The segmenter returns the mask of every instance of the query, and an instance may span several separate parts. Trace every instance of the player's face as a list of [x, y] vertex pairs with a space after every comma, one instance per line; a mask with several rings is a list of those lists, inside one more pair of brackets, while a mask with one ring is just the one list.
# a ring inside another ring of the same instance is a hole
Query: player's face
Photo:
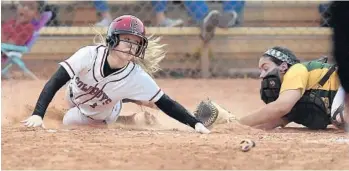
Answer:
[[136, 53], [141, 46], [140, 44], [141, 42], [141, 38], [137, 36], [125, 34], [126, 35], [120, 35], [119, 38], [120, 40], [118, 45], [110, 51], [110, 55], [111, 59], [108, 60], [113, 64], [110, 64], [111, 66], [120, 67], [124, 66], [130, 61], [134, 60], [135, 56]]
[[278, 66], [272, 61], [271, 61], [269, 57], [264, 57], [264, 56], [260, 58], [259, 62], [260, 78], [264, 78], [267, 74], [276, 68], [278, 68]]
[[115, 47], [114, 50], [119, 51], [118, 56], [126, 60], [130, 60], [134, 57], [135, 57], [136, 52], [141, 48], [141, 38], [137, 36], [128, 34], [124, 34], [126, 35], [120, 35], [119, 39], [120, 39], [118, 46]]

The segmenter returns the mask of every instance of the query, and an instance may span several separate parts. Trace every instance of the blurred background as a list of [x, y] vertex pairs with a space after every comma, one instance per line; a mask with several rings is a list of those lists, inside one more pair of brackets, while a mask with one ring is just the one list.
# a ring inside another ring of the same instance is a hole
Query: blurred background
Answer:
[[[2, 78], [22, 77], [22, 73], [27, 73], [29, 77], [48, 78], [57, 68], [57, 63], [69, 57], [81, 47], [93, 44], [97, 31], [105, 35], [107, 27], [112, 20], [120, 15], [131, 14], [141, 19], [145, 23], [148, 35], [162, 36], [162, 43], [167, 44], [167, 56], [161, 64], [163, 69], [155, 77], [168, 78], [213, 78], [222, 77], [226, 78], [247, 77], [258, 77], [258, 58], [269, 48], [275, 46], [283, 46], [293, 50], [298, 57], [304, 61], [331, 55], [331, 24], [330, 19], [331, 13], [328, 9], [329, 2], [324, 1], [176, 1], [48, 1], [1, 1], [2, 45]], [[199, 36], [202, 23], [204, 19], [213, 10], [219, 10], [223, 15], [236, 15], [236, 20], [225, 28], [217, 28], [214, 36], [207, 46], [203, 46]]]

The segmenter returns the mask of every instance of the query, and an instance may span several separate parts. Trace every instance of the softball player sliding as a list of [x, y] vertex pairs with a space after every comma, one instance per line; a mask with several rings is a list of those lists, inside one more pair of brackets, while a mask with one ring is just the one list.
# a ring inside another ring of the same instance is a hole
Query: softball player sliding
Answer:
[[60, 63], [60, 67], [57, 71], [46, 84], [40, 95], [34, 110], [30, 117], [22, 122], [29, 127], [43, 126], [43, 117], [48, 106], [57, 91], [68, 82], [67, 98], [71, 106], [70, 110], [64, 115], [63, 122], [64, 125], [85, 125], [98, 123], [109, 124], [116, 121], [120, 113], [122, 104], [122, 100], [136, 101], [148, 106], [155, 106], [171, 117], [181, 122], [190, 126], [200, 133], [209, 133], [210, 131], [199, 121], [194, 117], [181, 105], [177, 102], [173, 100], [161, 90], [150, 75], [159, 69], [158, 63], [164, 58], [165, 53], [162, 49], [164, 45], [159, 45], [159, 38], [146, 38], [144, 25], [140, 19], [130, 15], [125, 15], [115, 19], [110, 25], [107, 34], [106, 41], [106, 45], [92, 46], [87, 46], [80, 49], [68, 59]]

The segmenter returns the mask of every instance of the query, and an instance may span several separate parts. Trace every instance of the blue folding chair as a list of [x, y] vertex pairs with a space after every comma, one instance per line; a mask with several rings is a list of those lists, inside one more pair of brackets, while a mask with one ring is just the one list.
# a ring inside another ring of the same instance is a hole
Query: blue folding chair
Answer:
[[26, 74], [30, 76], [32, 78], [37, 80], [39, 78], [29, 70], [22, 59], [23, 54], [28, 53], [39, 36], [39, 32], [41, 28], [43, 28], [46, 24], [51, 18], [53, 13], [49, 11], [47, 12], [42, 13], [39, 21], [32, 21], [35, 27], [35, 30], [31, 38], [25, 45], [26, 46], [19, 46], [11, 44], [1, 43], [1, 53], [4, 53], [7, 57], [7, 59], [2, 59], [3, 62], [5, 62], [4, 68], [1, 71], [2, 76], [9, 78], [8, 77], [8, 72], [11, 66], [12, 68], [13, 64], [15, 64]]

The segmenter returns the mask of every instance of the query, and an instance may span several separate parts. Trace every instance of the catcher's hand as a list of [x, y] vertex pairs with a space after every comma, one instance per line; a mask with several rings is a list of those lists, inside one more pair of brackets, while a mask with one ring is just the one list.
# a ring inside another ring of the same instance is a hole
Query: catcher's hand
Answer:
[[219, 105], [208, 99], [208, 100], [201, 101], [194, 112], [194, 116], [200, 121], [205, 125], [203, 126], [209, 127], [213, 125], [214, 123], [216, 124], [227, 123], [233, 121], [231, 120], [236, 120], [236, 117], [228, 111], [219, 106]]

